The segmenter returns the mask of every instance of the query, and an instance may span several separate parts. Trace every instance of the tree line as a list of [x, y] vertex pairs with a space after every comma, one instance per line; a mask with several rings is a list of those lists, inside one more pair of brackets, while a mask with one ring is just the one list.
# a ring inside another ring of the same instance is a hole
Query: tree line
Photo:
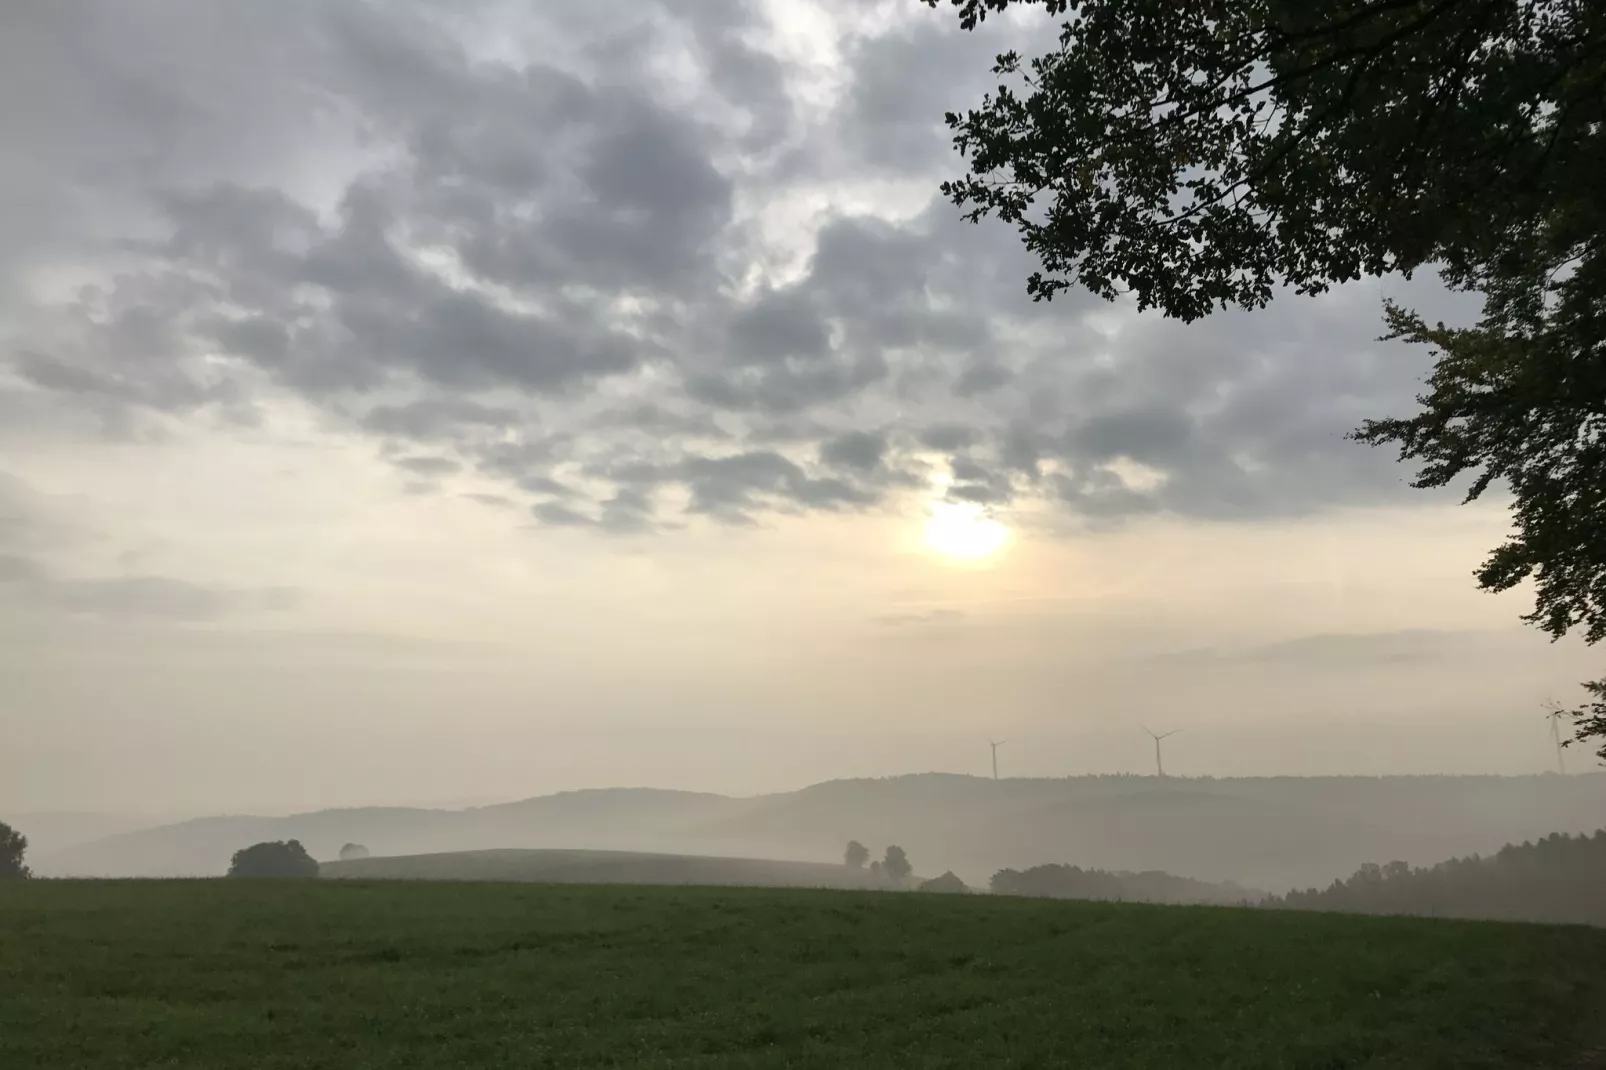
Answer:
[[1506, 846], [1492, 856], [1456, 858], [1420, 869], [1399, 861], [1363, 865], [1348, 880], [1336, 880], [1325, 889], [1309, 889], [1263, 900], [1262, 906], [1289, 909], [1606, 925], [1606, 832], [1606, 828], [1591, 835], [1553, 834], [1533, 842]]
[[1007, 867], [995, 873], [988, 884], [994, 894], [1015, 896], [1176, 904], [1242, 904], [1250, 901], [1254, 894], [1233, 884], [1220, 884], [1183, 877], [1160, 871], [1131, 872], [1084, 869], [1076, 865], [1046, 864], [1019, 871]]

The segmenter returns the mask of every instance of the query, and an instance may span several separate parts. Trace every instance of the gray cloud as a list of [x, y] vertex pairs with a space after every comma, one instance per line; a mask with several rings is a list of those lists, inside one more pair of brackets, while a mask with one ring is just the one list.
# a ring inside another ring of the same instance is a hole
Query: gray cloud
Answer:
[[[158, 5], [65, 4], [14, 15], [1, 89], [52, 88], [63, 101], [49, 117], [8, 117], [2, 163], [19, 165], [8, 183], [42, 215], [10, 254], [20, 277], [68, 258], [97, 280], [69, 296], [9, 298], [25, 315], [0, 339], [1, 405], [58, 403], [60, 418], [28, 422], [66, 435], [91, 410], [104, 430], [131, 436], [143, 421], [211, 416], [249, 424], [266, 398], [289, 396], [376, 440], [404, 473], [433, 479], [462, 469], [496, 481], [541, 523], [628, 534], [663, 527], [676, 507], [723, 522], [751, 522], [771, 511], [864, 509], [921, 482], [924, 463], [951, 472], [950, 496], [995, 507], [1038, 496], [1093, 524], [1157, 512], [1224, 519], [1281, 516], [1401, 495], [1402, 476], [1386, 458], [1341, 439], [1362, 418], [1407, 409], [1425, 364], [1376, 344], [1377, 285], [1189, 325], [1133, 316], [1083, 295], [1035, 305], [1023, 293], [1031, 263], [1007, 227], [967, 225], [934, 189], [955, 166], [939, 116], [985, 88], [987, 57], [1030, 30], [1002, 21], [977, 39], [930, 12], [848, 39], [846, 92], [823, 120], [799, 104], [796, 72], [765, 50], [760, 7], [724, 0], [717, 4], [642, 3], [620, 18], [567, 2], [518, 16], [544, 48], [511, 62], [474, 52], [470, 22], [510, 17], [496, 6], [286, 4], [271, 19], [250, 3], [219, 3], [190, 18]], [[829, 209], [778, 246], [752, 214], [791, 197], [830, 203], [839, 186], [875, 180], [906, 182], [930, 202], [913, 216]]]
[[881, 434], [867, 431], [850, 431], [824, 442], [820, 450], [821, 458], [825, 463], [862, 472], [872, 472], [881, 465], [887, 451], [887, 442]]
[[392, 462], [399, 467], [422, 476], [438, 477], [453, 474], [461, 469], [461, 464], [449, 458], [424, 455], [418, 455], [397, 458]]

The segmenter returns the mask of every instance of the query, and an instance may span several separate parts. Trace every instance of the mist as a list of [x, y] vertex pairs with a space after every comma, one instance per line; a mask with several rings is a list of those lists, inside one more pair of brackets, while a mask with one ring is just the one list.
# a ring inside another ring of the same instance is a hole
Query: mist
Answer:
[[[298, 838], [323, 862], [353, 841], [381, 856], [509, 848], [664, 852], [837, 865], [846, 840], [906, 847], [919, 873], [984, 885], [997, 869], [1069, 863], [1282, 890], [1397, 858], [1420, 866], [1529, 837], [1600, 827], [1601, 778], [1588, 754], [1556, 754], [1543, 710], [1598, 674], [1598, 655], [1521, 626], [1532, 591], [1479, 594], [1471, 574], [1510, 528], [1505, 502], [1411, 489], [1395, 461], [1344, 438], [1362, 419], [1408, 410], [1430, 365], [1424, 353], [1377, 338], [1385, 298], [1461, 323], [1477, 308], [1430, 278], [1365, 280], [1188, 325], [1079, 292], [1037, 304], [1022, 292], [1032, 261], [1006, 226], [964, 222], [937, 190], [954, 162], [941, 115], [987, 90], [986, 65], [957, 60], [1034, 41], [1024, 19], [993, 20], [971, 37], [918, 4], [645, 5], [615, 19], [581, 4], [299, 5], [279, 20], [251, 6], [75, 5], [8, 16], [0, 47], [0, 88], [53, 105], [0, 118], [6, 213], [0, 243], [0, 817], [28, 835], [40, 874], [216, 875], [248, 840]], [[1150, 731], [1169, 733], [1160, 778]]]

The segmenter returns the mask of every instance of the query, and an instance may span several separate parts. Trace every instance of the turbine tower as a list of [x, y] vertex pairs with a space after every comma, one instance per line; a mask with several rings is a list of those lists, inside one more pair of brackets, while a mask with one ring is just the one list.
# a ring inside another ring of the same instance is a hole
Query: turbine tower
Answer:
[[1156, 734], [1145, 726], [1141, 727], [1154, 738], [1157, 776], [1162, 778], [1166, 775], [1163, 769], [1161, 750], [1161, 740], [1177, 733], [1182, 729], [1177, 729], [1161, 734]]
[[998, 747], [1010, 741], [1008, 739], [995, 741], [989, 740], [992, 753], [992, 774], [995, 781], [999, 778], [998, 775], [997, 752]]
[[1557, 769], [1558, 774], [1565, 775], [1565, 770], [1563, 754], [1565, 745], [1563, 741], [1559, 724], [1565, 712], [1560, 703], [1550, 699], [1546, 704], [1548, 711], [1546, 718], [1549, 722], [1553, 745], [1556, 751]]

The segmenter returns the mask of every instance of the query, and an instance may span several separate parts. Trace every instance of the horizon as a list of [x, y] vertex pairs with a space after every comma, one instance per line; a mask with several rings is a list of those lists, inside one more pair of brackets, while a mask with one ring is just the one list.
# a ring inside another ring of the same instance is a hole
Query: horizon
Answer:
[[[750, 801], [799, 794], [818, 788], [860, 782], [882, 782], [930, 777], [995, 781], [990, 774], [936, 770], [868, 776], [837, 777], [747, 794], [636, 784], [620, 784], [562, 789], [476, 801], [452, 800], [378, 801], [297, 807], [269, 804], [208, 812], [177, 813], [77, 810], [15, 811], [11, 816], [17, 819], [38, 818], [66, 819], [120, 817], [139, 822], [129, 829], [144, 829], [213, 818], [285, 818], [346, 811], [383, 810], [407, 810], [461, 813], [512, 806], [538, 800], [571, 795], [638, 792], [702, 796], [737, 801]], [[1187, 783], [1278, 781], [1413, 780], [1513, 780], [1559, 778], [1606, 778], [1606, 768], [1591, 768], [1558, 773], [1554, 770], [1504, 773], [1500, 772], [1275, 774], [1218, 775], [1127, 772], [1091, 772], [1061, 775], [999, 776], [995, 782], [1050, 782], [1084, 780], [1177, 781]]]

